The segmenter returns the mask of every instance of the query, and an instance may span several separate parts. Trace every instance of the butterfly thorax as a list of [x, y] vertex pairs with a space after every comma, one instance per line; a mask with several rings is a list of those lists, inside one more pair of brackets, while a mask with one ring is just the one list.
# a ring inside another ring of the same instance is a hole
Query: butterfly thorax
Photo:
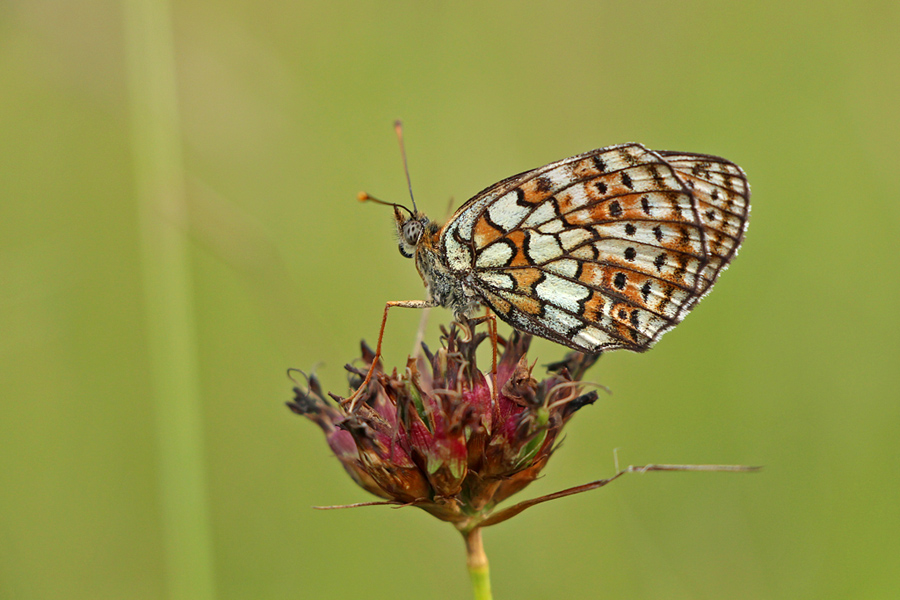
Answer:
[[465, 284], [458, 274], [451, 271], [447, 265], [440, 250], [440, 238], [441, 228], [437, 223], [418, 213], [407, 218], [395, 211], [397, 223], [400, 251], [403, 256], [415, 258], [416, 267], [427, 289], [429, 300], [435, 304], [452, 310], [455, 315], [470, 314], [480, 306], [479, 299], [475, 290]]

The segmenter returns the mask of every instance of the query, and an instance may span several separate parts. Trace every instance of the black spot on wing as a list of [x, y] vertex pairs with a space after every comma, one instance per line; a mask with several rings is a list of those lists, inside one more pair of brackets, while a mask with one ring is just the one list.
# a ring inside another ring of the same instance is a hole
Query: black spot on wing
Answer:
[[649, 168], [652, 178], [657, 187], [661, 189], [668, 189], [669, 185], [666, 183], [665, 179], [660, 172], [657, 165], [651, 165], [647, 168]]
[[656, 258], [653, 263], [656, 267], [659, 272], [665, 264], [667, 259], [667, 254], [664, 252], [659, 254]]
[[693, 165], [691, 169], [691, 173], [695, 176], [699, 178], [703, 178], [708, 179], [710, 176], [710, 172], [711, 164], [708, 162], [698, 162]]
[[687, 266], [689, 259], [686, 255], [676, 255], [676, 262], [677, 266], [674, 272], [674, 276], [678, 279], [682, 279], [687, 271]]

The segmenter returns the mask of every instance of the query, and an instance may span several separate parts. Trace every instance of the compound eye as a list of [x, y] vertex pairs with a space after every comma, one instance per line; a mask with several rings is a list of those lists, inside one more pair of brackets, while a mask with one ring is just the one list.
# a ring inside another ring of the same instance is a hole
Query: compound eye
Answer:
[[402, 235], [406, 243], [410, 245], [416, 245], [418, 242], [424, 230], [422, 223], [416, 220], [410, 220], [403, 224], [402, 229]]

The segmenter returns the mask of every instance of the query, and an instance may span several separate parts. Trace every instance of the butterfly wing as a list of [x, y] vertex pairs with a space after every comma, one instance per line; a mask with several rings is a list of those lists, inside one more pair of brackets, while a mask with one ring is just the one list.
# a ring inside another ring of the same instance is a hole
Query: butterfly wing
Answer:
[[710, 155], [664, 151], [659, 154], [673, 167], [698, 201], [698, 212], [707, 242], [708, 263], [701, 273], [701, 283], [695, 303], [708, 292], [720, 274], [735, 256], [743, 240], [748, 222], [750, 206], [750, 191], [746, 176], [740, 167], [722, 158]]
[[[511, 177], [479, 193], [460, 208], [443, 229], [440, 242], [448, 267], [464, 284], [470, 286], [499, 317], [515, 327], [587, 353], [620, 347], [642, 352], [679, 321], [710, 286], [733, 252], [723, 244], [712, 268], [707, 238], [719, 231], [701, 219], [700, 209], [706, 207], [687, 185], [738, 188], [735, 177], [720, 182], [710, 172], [684, 179], [666, 158], [637, 144], [625, 144], [584, 153]], [[679, 154], [672, 159], [690, 172], [697, 155]], [[711, 204], [709, 209], [725, 210]]]

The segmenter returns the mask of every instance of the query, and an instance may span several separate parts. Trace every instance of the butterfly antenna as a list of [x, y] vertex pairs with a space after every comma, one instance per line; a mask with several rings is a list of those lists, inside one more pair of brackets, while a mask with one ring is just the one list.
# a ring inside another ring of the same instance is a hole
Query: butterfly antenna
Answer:
[[372, 196], [366, 192], [360, 191], [357, 195], [357, 199], [361, 202], [372, 202], [378, 204], [395, 207], [403, 210], [410, 214], [411, 218], [416, 215], [406, 207], [402, 205], [395, 203], [387, 202], [379, 199]]
[[418, 212], [413, 195], [410, 177], [407, 162], [402, 130], [402, 123], [399, 119], [395, 121], [394, 126], [400, 148], [404, 169], [408, 185], [409, 193], [413, 207], [413, 212], [417, 214]]

